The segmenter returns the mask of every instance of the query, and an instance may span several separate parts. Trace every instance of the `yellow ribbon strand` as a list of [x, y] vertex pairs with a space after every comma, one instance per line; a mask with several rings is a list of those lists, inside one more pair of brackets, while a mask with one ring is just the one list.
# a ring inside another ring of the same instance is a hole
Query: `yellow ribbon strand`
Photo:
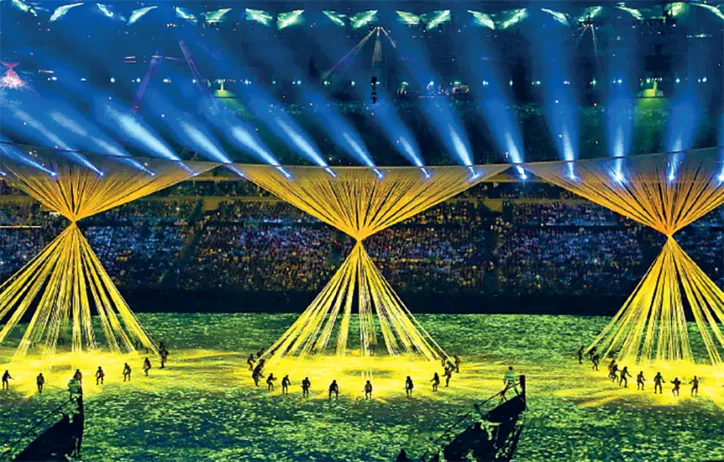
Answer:
[[[128, 164], [126, 159], [92, 155], [94, 163], [104, 174], [98, 174], [59, 155], [49, 154], [41, 157], [34, 156], [46, 171], [3, 157], [0, 167], [8, 174], [7, 181], [71, 221], [70, 226], [58, 235], [51, 243], [0, 287], [0, 317], [6, 320], [0, 334], [1, 343], [34, 306], [34, 310], [14, 356], [17, 360], [25, 356], [31, 347], [41, 346], [45, 357], [51, 360], [56, 351], [58, 340], [66, 332], [70, 337], [73, 354], [96, 350], [103, 345], [112, 352], [129, 352], [135, 350], [135, 341], [156, 352], [155, 345], [132, 312], [77, 226], [77, 221], [148, 195], [215, 167], [212, 163], [183, 163], [151, 159], [139, 160], [136, 167]], [[100, 319], [101, 329], [105, 342], [100, 345], [92, 320], [94, 312]]]
[[445, 353], [417, 321], [378, 270], [362, 245], [364, 239], [384, 229], [407, 219], [507, 169], [506, 165], [466, 167], [434, 167], [422, 169], [414, 167], [372, 169], [366, 168], [344, 168], [326, 169], [310, 167], [283, 167], [238, 165], [239, 169], [253, 182], [280, 198], [353, 237], [357, 242], [352, 251], [326, 286], [299, 318], [264, 354], [273, 361], [285, 355], [304, 355], [315, 354], [333, 346], [337, 355], [342, 356], [348, 353], [348, 337], [353, 306], [357, 306], [359, 316], [360, 342], [359, 356], [370, 356], [377, 352], [378, 334], [383, 338], [388, 355], [406, 354], [429, 360], [445, 357]]
[[724, 321], [724, 294], [678, 245], [672, 236], [678, 231], [720, 206], [724, 203], [724, 186], [721, 181], [722, 167], [718, 149], [691, 152], [581, 161], [529, 164], [524, 167], [539, 177], [667, 235], [667, 241], [661, 252], [631, 295], [608, 325], [589, 347], [600, 346], [606, 354], [615, 349], [620, 362], [647, 364], [659, 361], [695, 361], [690, 346], [685, 307], [689, 308], [712, 364], [720, 365], [724, 341], [721, 325]]

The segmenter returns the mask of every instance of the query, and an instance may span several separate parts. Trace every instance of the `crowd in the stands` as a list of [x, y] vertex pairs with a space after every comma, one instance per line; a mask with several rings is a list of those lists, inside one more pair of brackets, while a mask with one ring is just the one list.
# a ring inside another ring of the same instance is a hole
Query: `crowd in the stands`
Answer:
[[[402, 292], [476, 293], [530, 295], [618, 295], [631, 289], [644, 273], [663, 244], [662, 236], [599, 206], [544, 188], [528, 188], [516, 197], [510, 186], [501, 191], [490, 189], [448, 201], [366, 239], [363, 245], [395, 290]], [[326, 284], [353, 246], [353, 239], [288, 204], [267, 196], [243, 194], [255, 190], [256, 186], [235, 187], [245, 182], [199, 182], [178, 187], [174, 194], [139, 200], [80, 222], [81, 228], [113, 280], [123, 289], [166, 287], [188, 290], [219, 289], [250, 291], [316, 291]], [[68, 223], [25, 197], [12, 194], [0, 201], [0, 282], [8, 278], [53, 239]], [[676, 239], [697, 264], [721, 286], [724, 282], [724, 241], [722, 214], [717, 210], [676, 235]], [[243, 195], [239, 199], [228, 193], [234, 190]]]

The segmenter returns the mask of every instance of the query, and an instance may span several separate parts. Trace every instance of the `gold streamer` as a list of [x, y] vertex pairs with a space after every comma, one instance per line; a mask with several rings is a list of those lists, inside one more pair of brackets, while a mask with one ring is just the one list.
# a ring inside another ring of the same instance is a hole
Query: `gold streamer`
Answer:
[[724, 339], [720, 326], [724, 321], [724, 294], [685, 253], [673, 238], [674, 234], [724, 203], [724, 186], [720, 178], [723, 169], [718, 149], [677, 153], [584, 161], [529, 164], [524, 167], [541, 178], [650, 227], [668, 236], [666, 244], [635, 290], [609, 324], [589, 347], [601, 346], [607, 353], [614, 349], [624, 361], [646, 364], [657, 361], [694, 361], [686, 323], [685, 302], [690, 309], [706, 348], [711, 364], [721, 364], [720, 349], [724, 349]]
[[435, 167], [422, 169], [413, 167], [383, 169], [294, 167], [281, 169], [272, 166], [238, 166], [251, 181], [282, 199], [353, 237], [357, 242], [352, 251], [330, 281], [295, 323], [264, 354], [273, 359], [286, 355], [308, 355], [326, 350], [336, 332], [335, 351], [340, 356], [346, 355], [351, 312], [355, 299], [358, 307], [360, 330], [360, 356], [375, 355], [378, 328], [389, 355], [406, 354], [419, 356], [429, 360], [445, 357], [445, 353], [416, 320], [378, 270], [362, 245], [364, 239], [388, 227], [405, 220], [435, 205], [508, 168], [504, 165], [475, 167]]
[[31, 347], [42, 344], [44, 353], [49, 359], [55, 354], [58, 340], [65, 325], [70, 325], [73, 352], [93, 351], [99, 347], [92, 321], [93, 311], [99, 316], [106, 347], [113, 352], [134, 351], [134, 339], [155, 352], [156, 347], [136, 318], [106, 272], [77, 225], [77, 221], [155, 192], [195, 175], [214, 168], [217, 164], [172, 162], [155, 159], [136, 160], [143, 163], [142, 169], [130, 165], [126, 159], [103, 156], [89, 156], [102, 173], [102, 176], [57, 154], [33, 155], [34, 159], [52, 174], [29, 165], [3, 157], [0, 165], [12, 184], [69, 220], [71, 224], [34, 258], [14, 275], [0, 286], [0, 318], [7, 319], [0, 333], [1, 343], [23, 318], [32, 306], [36, 306], [14, 357], [23, 358]]

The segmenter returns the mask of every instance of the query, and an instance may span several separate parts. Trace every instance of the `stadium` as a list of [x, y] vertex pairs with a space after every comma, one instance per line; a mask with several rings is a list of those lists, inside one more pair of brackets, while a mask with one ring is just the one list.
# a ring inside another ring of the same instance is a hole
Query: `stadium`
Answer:
[[481, 2], [477, 1], [71, 2], [4, 0], [0, 1], [0, 359], [3, 364], [1, 454], [7, 460], [724, 460], [724, 332], [724, 5], [710, 2]]

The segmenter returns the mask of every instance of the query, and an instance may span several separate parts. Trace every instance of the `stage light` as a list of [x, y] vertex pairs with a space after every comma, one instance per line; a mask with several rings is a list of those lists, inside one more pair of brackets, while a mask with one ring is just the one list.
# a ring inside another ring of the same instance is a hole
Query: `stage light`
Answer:
[[527, 9], [524, 8], [520, 9], [510, 10], [508, 13], [510, 17], [506, 20], [501, 23], [501, 28], [506, 29], [516, 24], [524, 19], [527, 15]]
[[265, 26], [270, 26], [273, 19], [272, 15], [267, 12], [263, 10], [259, 10], [246, 8], [245, 11], [247, 20], [254, 21], [261, 24]]
[[232, 9], [230, 8], [223, 8], [216, 10], [210, 11], [203, 14], [205, 16], [206, 20], [209, 24], [212, 24], [221, 22], [223, 17]]
[[110, 80], [111, 83], [115, 83], [116, 81], [117, 80], [113, 77], [111, 77]]
[[351, 82], [351, 86], [355, 86], [356, 84], [356, 83], [353, 79]]
[[487, 14], [481, 12], [470, 10], [466, 11], [473, 16], [473, 23], [481, 26], [486, 27], [492, 30], [495, 30], [495, 24], [491, 16]]
[[412, 13], [401, 11], [395, 11], [398, 17], [398, 21], [406, 25], [411, 26], [415, 26], [419, 25], [421, 20], [419, 15], [416, 15]]
[[678, 83], [676, 84], [680, 83], [681, 79], [680, 81], [680, 78], [677, 77], [675, 80], [675, 83]]
[[37, 16], [37, 13], [35, 9], [31, 6], [27, 4], [20, 0], [12, 0], [11, 4], [22, 11], [26, 13], [32, 14], [33, 16]]
[[723, 20], [724, 20], [724, 13], [718, 8], [708, 4], [704, 3], [692, 3], [692, 4], [706, 9], [717, 16], [719, 18]]
[[70, 9], [83, 5], [83, 3], [74, 3], [72, 4], [64, 5], [57, 8], [50, 17], [49, 22], [53, 22], [57, 20], [66, 14]]
[[578, 19], [579, 22], [583, 22], [594, 19], [602, 10], [602, 6], [596, 6], [592, 7], [589, 7], [584, 10], [583, 13]]
[[639, 10], [633, 8], [629, 8], [623, 5], [618, 5], [615, 7], [630, 14], [636, 19], [639, 20], [643, 20], [643, 16], [640, 12]]
[[279, 13], [277, 19], [277, 26], [279, 30], [281, 30], [287, 27], [301, 24], [303, 21], [302, 15], [305, 10], [295, 10], [289, 12]]
[[140, 78], [136, 78], [135, 82], [138, 83], [142, 82], [141, 81], [141, 79]]
[[98, 8], [101, 12], [103, 14], [107, 17], [110, 18], [114, 18], [114, 14], [110, 9], [108, 6], [101, 4], [96, 4]]
[[343, 27], [347, 24], [345, 24], [346, 15], [337, 12], [332, 10], [323, 10], [323, 14], [329, 18], [332, 22], [338, 26]]
[[152, 10], [158, 8], [158, 6], [148, 6], [150, 7], [146, 7], [135, 10], [132, 12], [127, 24], [127, 25], [131, 25], [137, 22], [142, 17]]
[[350, 19], [350, 24], [353, 29], [358, 29], [376, 21], [377, 21], [377, 16], [378, 10], [369, 10], [367, 11], [361, 12], [351, 16]]
[[558, 12], [545, 8], [541, 8], [541, 12], [542, 11], [551, 15], [555, 20], [561, 24], [566, 26], [570, 26], [567, 17], [564, 13]]
[[421, 16], [421, 20], [427, 23], [425, 29], [429, 31], [430, 30], [438, 26], [451, 20], [451, 14], [450, 10], [439, 10]]
[[196, 16], [186, 9], [184, 8], [178, 7], [174, 7], [174, 12], [175, 10], [176, 17], [189, 21], [196, 23], [198, 21], [197, 20]]

